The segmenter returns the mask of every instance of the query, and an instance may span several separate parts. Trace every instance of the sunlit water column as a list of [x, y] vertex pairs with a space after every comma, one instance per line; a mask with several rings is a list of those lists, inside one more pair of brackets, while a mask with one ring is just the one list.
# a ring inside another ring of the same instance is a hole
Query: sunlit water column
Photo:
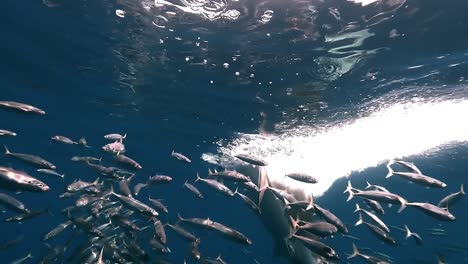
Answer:
[[[401, 158], [412, 155], [420, 154], [427, 151], [436, 151], [450, 143], [463, 142], [468, 140], [468, 121], [465, 116], [468, 111], [468, 100], [465, 99], [427, 102], [420, 101], [389, 105], [365, 117], [326, 129], [320, 132], [305, 128], [281, 135], [271, 135], [265, 136], [249, 134], [242, 134], [232, 142], [219, 148], [221, 155], [205, 154], [203, 159], [226, 167], [235, 166], [236, 162], [231, 158], [237, 153], [249, 153], [264, 158], [269, 164], [266, 168], [271, 183], [274, 187], [288, 190], [300, 200], [312, 193], [315, 197], [323, 195], [337, 179], [348, 176], [352, 171], [360, 171], [380, 164], [394, 158]], [[271, 221], [275, 221], [276, 228], [271, 231], [282, 239], [287, 236], [289, 225], [287, 220], [282, 212], [283, 207], [279, 200], [274, 201], [273, 195], [265, 196], [267, 211], [262, 217]], [[318, 184], [304, 184], [283, 176], [292, 172], [303, 172], [314, 176], [320, 180]], [[304, 263], [311, 261], [306, 252], [300, 249], [299, 253], [304, 254]], [[278, 228], [281, 224], [285, 228]]]

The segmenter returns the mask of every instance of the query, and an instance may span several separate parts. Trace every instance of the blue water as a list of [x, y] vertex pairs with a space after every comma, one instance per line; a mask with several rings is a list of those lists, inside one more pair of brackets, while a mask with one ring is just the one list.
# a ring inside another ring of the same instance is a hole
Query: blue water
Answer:
[[[43, 234], [68, 218], [59, 212], [75, 200], [57, 198], [74, 179], [93, 180], [98, 176], [90, 169], [69, 159], [75, 155], [103, 157], [103, 164], [115, 165], [113, 158], [100, 150], [106, 142], [102, 136], [109, 133], [127, 133], [127, 153], [144, 167], [132, 181], [143, 182], [149, 176], [159, 173], [174, 176], [173, 183], [145, 189], [137, 196], [143, 200], [148, 196], [164, 199], [170, 213], [161, 217], [162, 221], [176, 222], [178, 212], [185, 217], [207, 217], [238, 229], [252, 239], [252, 246], [242, 246], [206, 229], [192, 228], [202, 242], [200, 248], [203, 255], [214, 258], [220, 254], [229, 263], [290, 263], [286, 250], [263, 219], [247, 208], [241, 199], [231, 199], [216, 193], [204, 185], [198, 185], [206, 199], [199, 200], [181, 186], [186, 180], [193, 181], [197, 172], [203, 175], [217, 166], [201, 158], [204, 153], [220, 155], [218, 147], [227, 145], [242, 134], [258, 134], [263, 131], [275, 135], [288, 135], [291, 130], [314, 131], [368, 116], [390, 102], [405, 102], [417, 97], [423, 100], [466, 100], [468, 29], [465, 11], [468, 6], [464, 1], [383, 1], [365, 6], [347, 1], [227, 1], [220, 1], [223, 11], [238, 10], [241, 15], [235, 20], [219, 15], [212, 19], [199, 14], [191, 14], [166, 3], [156, 6], [150, 1], [50, 1], [5, 1], [0, 22], [2, 40], [0, 44], [0, 99], [28, 103], [45, 110], [45, 117], [0, 111], [1, 128], [17, 131], [18, 137], [0, 137], [0, 142], [15, 152], [38, 154], [57, 165], [58, 171], [67, 174], [64, 180], [36, 173], [31, 166], [4, 156], [0, 157], [0, 165], [26, 171], [45, 181], [52, 188], [50, 192], [12, 194], [34, 210], [49, 208], [52, 212], [20, 223], [0, 223], [2, 234], [0, 242], [14, 239], [23, 234], [23, 240], [9, 249], [1, 251], [2, 263], [8, 263], [31, 252], [34, 257], [29, 263], [37, 263], [50, 249], [40, 239]], [[385, 223], [401, 227], [406, 223], [423, 237], [424, 247], [418, 247], [397, 230], [391, 232], [402, 245], [394, 248], [383, 244], [362, 227], [351, 227], [357, 219], [353, 202], [347, 203], [342, 192], [348, 180], [343, 178], [337, 180], [317, 202], [339, 215], [359, 240], [356, 244], [391, 256], [395, 263], [435, 263], [439, 253], [450, 263], [461, 263], [468, 260], [468, 248], [463, 244], [468, 232], [464, 224], [468, 218], [465, 208], [468, 204], [465, 198], [450, 211], [458, 218], [453, 224], [439, 222], [411, 208], [398, 215], [395, 209], [386, 209]], [[461, 183], [467, 184], [468, 150], [463, 140], [431, 153], [415, 153], [409, 158], [427, 174], [444, 180], [449, 187], [439, 190], [428, 189], [394, 179], [385, 180], [386, 169], [384, 164], [351, 173], [349, 178], [358, 188], [365, 187], [366, 180], [383, 185], [413, 201], [436, 203], [447, 194], [458, 191]], [[164, 257], [174, 263], [196, 263], [190, 258], [188, 244], [168, 229], [170, 254]], [[91, 149], [52, 143], [48, 139], [58, 133], [76, 140], [85, 135]], [[325, 241], [335, 248], [345, 264], [347, 254], [351, 254], [351, 240], [339, 236]], [[192, 159], [192, 165], [183, 164], [170, 156], [172, 150], [182, 152]], [[48, 243], [52, 246], [63, 243], [75, 232], [70, 229]], [[460, 126], [449, 129], [466, 129], [465, 112], [446, 118], [459, 120]], [[264, 23], [259, 22], [264, 10], [274, 10], [272, 19]], [[430, 236], [428, 228], [443, 228], [447, 236]], [[454, 245], [464, 245], [457, 253], [446, 249]], [[124, 19], [115, 15], [116, 8], [126, 11]], [[395, 130], [413, 129], [394, 123]], [[175, 5], [183, 6], [183, 2], [171, 1]], [[13, 215], [8, 210], [1, 218]], [[361, 263], [356, 258], [349, 263]], [[260, 113], [267, 115], [264, 122]]]

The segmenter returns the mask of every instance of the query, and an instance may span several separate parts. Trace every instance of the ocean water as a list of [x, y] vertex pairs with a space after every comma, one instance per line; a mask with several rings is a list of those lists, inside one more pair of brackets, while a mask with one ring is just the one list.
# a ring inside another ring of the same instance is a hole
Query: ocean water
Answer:
[[[346, 259], [352, 252], [352, 242], [369, 254], [382, 253], [391, 257], [393, 263], [437, 263], [437, 256], [449, 263], [468, 263], [468, 248], [465, 244], [468, 201], [464, 198], [449, 210], [457, 217], [455, 222], [441, 222], [413, 208], [397, 213], [397, 206], [385, 207], [383, 219], [388, 225], [402, 228], [406, 224], [423, 238], [423, 246], [418, 246], [399, 229], [391, 227], [391, 234], [399, 244], [395, 247], [383, 244], [363, 226], [353, 227], [358, 218], [355, 209], [356, 198], [347, 203], [344, 191], [349, 180], [357, 189], [365, 189], [366, 181], [384, 186], [411, 201], [435, 203], [467, 184], [468, 152], [468, 99], [467, 76], [468, 36], [467, 2], [458, 0], [448, 1], [253, 1], [248, 0], [200, 1], [72, 1], [44, 0], [26, 2], [6, 0], [0, 22], [2, 40], [0, 44], [0, 99], [28, 103], [45, 110], [48, 114], [40, 116], [0, 110], [0, 128], [16, 131], [17, 137], [0, 137], [0, 142], [12, 151], [39, 155], [57, 165], [57, 171], [67, 174], [64, 179], [38, 174], [33, 166], [2, 155], [0, 165], [28, 172], [48, 184], [52, 189], [45, 193], [7, 193], [19, 199], [34, 211], [49, 209], [49, 213], [18, 223], [1, 222], [1, 244], [22, 237], [18, 243], [0, 250], [3, 263], [9, 263], [30, 253], [35, 257], [25, 263], [37, 263], [54, 247], [74, 238], [68, 251], [55, 262], [78, 263], [80, 259], [68, 259], [73, 249], [82, 244], [86, 235], [71, 228], [46, 243], [40, 240], [44, 234], [68, 217], [60, 212], [76, 200], [57, 198], [74, 179], [93, 180], [100, 176], [84, 165], [69, 160], [76, 155], [103, 157], [103, 165], [116, 166], [112, 156], [100, 150], [107, 142], [102, 136], [109, 133], [126, 133], [127, 154], [144, 166], [132, 180], [132, 186], [156, 174], [173, 175], [173, 183], [144, 188], [137, 199], [160, 198], [168, 206], [169, 214], [160, 214], [162, 222], [176, 223], [178, 216], [208, 218], [239, 230], [253, 241], [251, 246], [242, 245], [209, 230], [185, 226], [201, 238], [200, 251], [204, 257], [215, 258], [220, 254], [229, 263], [308, 263], [308, 259], [289, 256], [280, 227], [287, 220], [278, 202], [268, 192], [266, 213], [260, 215], [249, 209], [239, 197], [226, 197], [197, 182], [206, 198], [198, 199], [182, 186], [185, 181], [194, 182], [197, 172], [204, 178], [209, 169], [237, 169], [255, 177], [256, 170], [232, 157], [239, 153], [250, 153], [265, 159], [269, 164], [265, 169], [274, 186], [314, 195], [317, 203], [339, 216], [350, 229], [351, 238], [338, 234], [322, 241], [334, 248], [342, 260], [337, 263], [361, 263], [362, 259]], [[385, 179], [387, 160], [395, 158], [414, 162], [425, 174], [446, 182], [447, 188], [431, 189], [410, 183], [396, 176]], [[190, 255], [189, 244], [172, 231], [167, 229], [170, 254], [162, 256], [173, 263], [197, 263]], [[305, 185], [282, 177], [289, 172], [305, 172], [318, 178], [319, 184]], [[92, 149], [50, 142], [53, 135], [63, 135], [76, 140], [84, 136]], [[186, 165], [170, 156], [173, 150], [183, 153], [193, 161]], [[238, 189], [256, 200], [258, 196], [243, 187], [228, 183], [229, 188]], [[149, 250], [147, 240], [141, 241], [153, 261], [162, 257]], [[6, 208], [0, 216], [6, 218], [16, 214]], [[141, 226], [150, 225], [144, 217], [135, 222]]]

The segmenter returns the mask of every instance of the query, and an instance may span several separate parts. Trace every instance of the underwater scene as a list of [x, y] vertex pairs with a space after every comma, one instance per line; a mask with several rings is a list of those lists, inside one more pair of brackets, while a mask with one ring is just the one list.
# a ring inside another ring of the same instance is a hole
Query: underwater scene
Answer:
[[346, 263], [468, 263], [468, 201], [464, 189], [468, 182], [468, 1], [458, 0], [159, 0], [55, 0], [7, 1], [0, 19], [2, 38], [0, 45], [0, 263], [235, 263], [269, 264]]

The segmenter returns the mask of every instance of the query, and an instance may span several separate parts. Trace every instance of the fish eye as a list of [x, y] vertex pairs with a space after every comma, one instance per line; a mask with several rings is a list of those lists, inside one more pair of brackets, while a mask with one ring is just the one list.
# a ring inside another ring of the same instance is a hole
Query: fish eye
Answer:
[[40, 184], [36, 184], [38, 185], [36, 186], [43, 187], [43, 184], [39, 183]]

